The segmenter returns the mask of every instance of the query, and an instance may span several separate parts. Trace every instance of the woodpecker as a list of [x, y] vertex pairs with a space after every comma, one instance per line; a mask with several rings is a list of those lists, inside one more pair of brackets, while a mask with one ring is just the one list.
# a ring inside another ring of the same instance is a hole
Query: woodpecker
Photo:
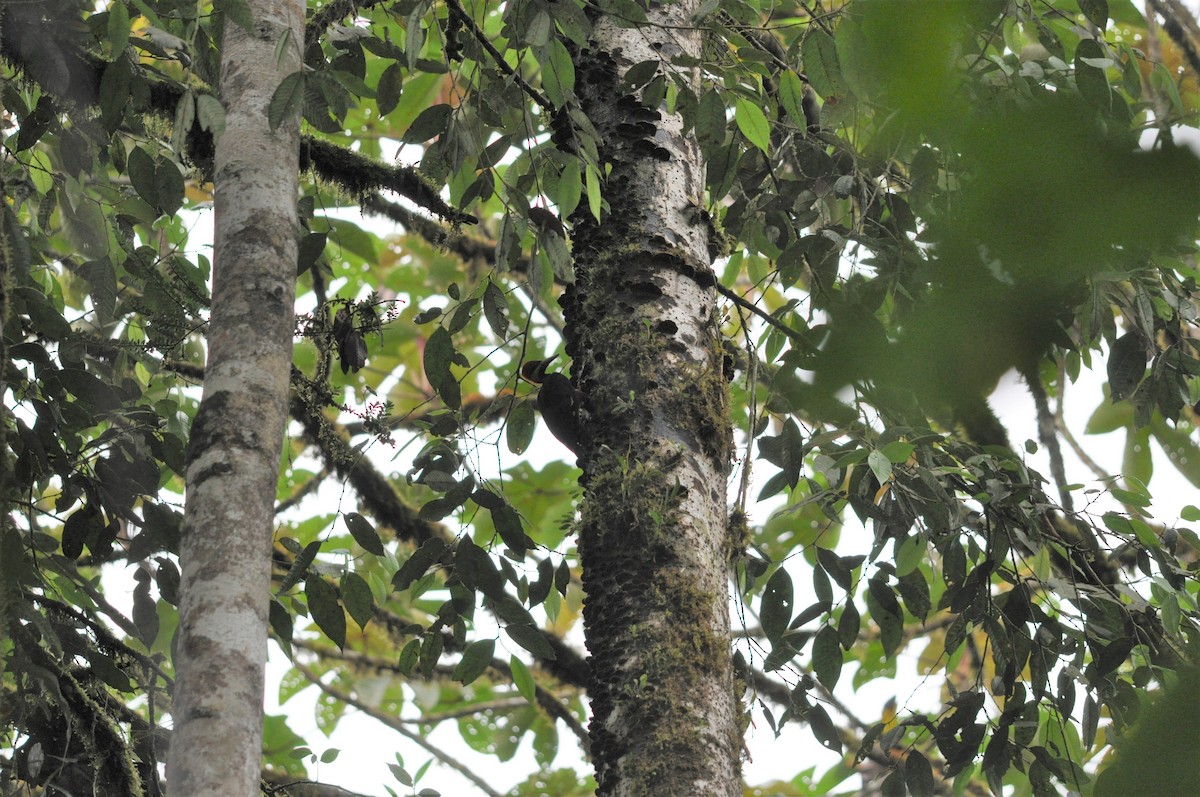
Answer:
[[583, 457], [579, 414], [583, 396], [563, 373], [547, 373], [547, 369], [557, 354], [547, 359], [527, 362], [522, 365], [520, 372], [523, 379], [540, 386], [536, 401], [536, 405], [551, 433], [579, 457]]

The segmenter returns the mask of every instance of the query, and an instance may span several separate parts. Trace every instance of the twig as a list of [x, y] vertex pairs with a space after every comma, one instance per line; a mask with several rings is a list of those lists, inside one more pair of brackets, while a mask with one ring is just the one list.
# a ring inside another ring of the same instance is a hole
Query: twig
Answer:
[[545, 110], [550, 111], [555, 110], [553, 103], [543, 94], [536, 89], [517, 73], [513, 67], [509, 66], [504, 57], [494, 46], [475, 22], [466, 12], [457, 0], [445, 0], [449, 12], [462, 21], [482, 47], [491, 55], [495, 63], [500, 70], [512, 77], [525, 93]]
[[[1055, 418], [1055, 425], [1058, 432], [1081, 462], [1100, 480], [1107, 480], [1111, 475], [1104, 471], [1087, 453], [1081, 446], [1073, 435], [1065, 422], [1064, 411], [1064, 402], [1061, 390], [1056, 407]], [[1064, 374], [1060, 365], [1060, 385]]]
[[489, 784], [452, 756], [429, 742], [421, 735], [410, 730], [397, 718], [382, 710], [369, 705], [334, 687], [323, 683], [317, 675], [303, 664], [295, 663], [295, 668], [306, 680], [315, 685], [324, 693], [350, 706], [379, 721], [396, 732], [420, 746], [444, 764], [472, 782], [484, 793], [492, 797], [501, 797], [500, 793], [491, 788]]
[[[1062, 452], [1056, 432], [1056, 418], [1050, 411], [1047, 392], [1041, 380], [1036, 364], [1030, 363], [1017, 368], [1025, 380], [1035, 403], [1036, 410], [1038, 437], [1049, 456], [1051, 475], [1059, 492], [1062, 508], [1068, 514], [1074, 514], [1073, 498], [1069, 492]], [[1064, 391], [1063, 384], [1060, 380], [1059, 385], [1060, 399], [1059, 404], [1061, 408], [1061, 396]]]
[[299, 503], [306, 497], [316, 491], [325, 480], [331, 473], [330, 465], [324, 464], [320, 472], [311, 478], [293, 495], [287, 499], [277, 504], [275, 511], [276, 515], [281, 514]]
[[[591, 753], [590, 738], [587, 731], [578, 720], [561, 702], [559, 697], [541, 685], [535, 684], [535, 693], [538, 705], [554, 719], [562, 720], [577, 738], [584, 753], [590, 759]], [[317, 645], [308, 640], [296, 639], [292, 643], [323, 658], [338, 659], [383, 672], [400, 672], [398, 665], [391, 661], [353, 651], [339, 651]], [[493, 659], [489, 667], [511, 683], [512, 679], [511, 668], [500, 659]], [[491, 708], [497, 708], [502, 701], [463, 707], [462, 714], [473, 714]], [[425, 716], [417, 720], [401, 720], [407, 722], [435, 722], [452, 717], [445, 715]], [[452, 668], [439, 666], [437, 670], [448, 677], [452, 673]], [[517, 705], [527, 702], [522, 697]]]
[[788, 327], [781, 321], [747, 300], [735, 292], [718, 282], [716, 286], [719, 293], [736, 304], [759, 317], [769, 325], [784, 333], [791, 340], [797, 342], [804, 342], [804, 336], [799, 332]]

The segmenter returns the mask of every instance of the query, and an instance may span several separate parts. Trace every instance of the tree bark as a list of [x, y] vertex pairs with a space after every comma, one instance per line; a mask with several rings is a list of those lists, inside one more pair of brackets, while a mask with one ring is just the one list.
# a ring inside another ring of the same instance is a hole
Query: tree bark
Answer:
[[705, 187], [703, 160], [694, 136], [665, 106], [652, 108], [620, 86], [621, 78], [632, 65], [659, 58], [676, 79], [688, 79], [668, 63], [678, 55], [700, 57], [701, 37], [693, 18], [698, 2], [651, 4], [649, 25], [622, 29], [606, 16], [596, 20], [589, 48], [578, 55], [576, 86], [583, 108], [602, 138], [601, 161], [611, 167], [603, 190], [609, 209], [600, 224], [584, 209], [575, 214], [572, 234], [577, 283], [564, 299], [575, 382], [585, 395], [586, 491], [579, 528], [586, 601], [584, 619], [593, 672], [591, 734], [600, 795], [741, 795], [739, 711], [731, 663], [728, 606], [728, 566], [732, 545], [727, 528], [726, 488], [731, 452], [728, 401], [717, 320], [715, 282], [710, 266], [708, 223], [702, 212]]
[[[299, 1], [247, 0], [254, 23], [254, 35], [226, 19], [220, 87], [227, 125], [216, 146], [214, 283], [203, 398], [192, 428], [186, 463], [186, 505], [181, 551], [181, 598], [176, 660], [177, 678], [168, 774], [172, 793], [192, 797], [257, 796], [261, 767], [262, 699], [267, 643], [271, 543], [278, 469], [286, 419], [292, 354], [298, 226], [296, 207], [298, 187], [299, 119], [295, 113], [272, 133], [268, 121], [268, 104], [284, 77], [299, 69], [305, 5]], [[286, 35], [290, 40], [277, 57], [276, 48]]]

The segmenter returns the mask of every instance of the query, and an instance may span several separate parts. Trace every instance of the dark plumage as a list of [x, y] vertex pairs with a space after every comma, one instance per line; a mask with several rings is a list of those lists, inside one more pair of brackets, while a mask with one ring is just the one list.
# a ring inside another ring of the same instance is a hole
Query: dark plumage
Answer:
[[536, 402], [548, 429], [578, 457], [582, 457], [580, 414], [582, 403], [582, 393], [574, 387], [568, 378], [560, 372], [547, 373], [547, 369], [557, 355], [543, 360], [524, 362], [520, 372], [523, 379], [540, 386]]

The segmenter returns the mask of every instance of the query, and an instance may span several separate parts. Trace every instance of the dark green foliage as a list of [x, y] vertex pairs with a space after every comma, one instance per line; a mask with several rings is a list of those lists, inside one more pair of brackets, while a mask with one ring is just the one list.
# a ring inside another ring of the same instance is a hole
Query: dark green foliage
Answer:
[[[674, 109], [705, 152], [708, 180], [685, 213], [726, 259], [684, 274], [705, 290], [721, 279], [734, 425], [753, 436], [758, 495], [779, 503], [736, 513], [756, 520], [733, 558], [753, 639], [737, 643], [747, 709], [770, 728], [800, 721], [828, 751], [852, 750], [885, 795], [987, 789], [1020, 794], [1189, 793], [1197, 627], [1194, 506], [1179, 521], [1156, 513], [1153, 448], [1198, 486], [1195, 238], [1200, 164], [1169, 126], [1194, 119], [1196, 87], [1165, 20], [1163, 67], [1129, 44], [1150, 34], [1132, 4], [1095, 0], [1035, 4], [856, 2], [822, 15], [755, 1], [705, 6], [708, 47], [700, 65], [662, 54], [606, 79], [631, 99], [622, 132], [654, 153], [657, 121]], [[268, 619], [277, 642], [327, 687], [316, 722], [332, 732], [356, 693], [399, 716], [423, 678], [421, 708], [436, 720], [454, 715], [467, 746], [507, 760], [529, 739], [537, 766], [549, 766], [564, 732], [580, 736], [589, 665], [569, 642], [581, 601], [573, 525], [579, 471], [562, 462], [493, 467], [500, 422], [509, 452], [530, 451], [538, 418], [516, 366], [558, 341], [555, 295], [568, 281], [578, 225], [626, 223], [609, 205], [597, 126], [579, 109], [577, 57], [601, 11], [634, 29], [646, 16], [638, 2], [452, 3], [327, 4], [310, 18], [305, 70], [283, 81], [267, 113], [275, 121], [302, 107], [304, 191], [293, 415], [305, 433], [287, 453]], [[216, 88], [223, 17], [252, 29], [243, 2], [216, 3], [213, 17], [177, 2], [85, 4], [65, 1], [0, 5], [0, 99], [7, 115], [0, 173], [0, 497], [1, 780], [81, 793], [154, 794], [175, 617], [187, 443], [212, 431], [195, 410], [208, 318], [210, 264], [189, 212], [209, 204], [213, 138], [225, 128]], [[1086, 366], [1109, 380], [1086, 431], [1126, 434], [1121, 478], [1051, 485], [1030, 466], [1048, 438], [1021, 450], [986, 402], [997, 381], [1014, 367], [1054, 404]], [[941, 698], [856, 717], [846, 698], [867, 682], [896, 678], [916, 659], [920, 675], [945, 684]], [[280, 717], [267, 720], [265, 763], [303, 779], [303, 743]], [[543, 771], [512, 790], [518, 794], [586, 794], [594, 784], [572, 771]], [[332, 208], [353, 202], [400, 223], [405, 237], [384, 241]], [[849, 757], [825, 774], [766, 789], [785, 794], [826, 794], [849, 776]], [[128, 571], [129, 617], [112, 607], [110, 574]], [[333, 473], [340, 481], [337, 506], [302, 502]], [[644, 562], [588, 582], [627, 586]], [[279, 687], [284, 700], [310, 684], [297, 669]], [[720, 449], [729, 438], [723, 417], [700, 445]], [[424, 442], [386, 450], [392, 433]], [[406, 787], [425, 772], [393, 767]]]

